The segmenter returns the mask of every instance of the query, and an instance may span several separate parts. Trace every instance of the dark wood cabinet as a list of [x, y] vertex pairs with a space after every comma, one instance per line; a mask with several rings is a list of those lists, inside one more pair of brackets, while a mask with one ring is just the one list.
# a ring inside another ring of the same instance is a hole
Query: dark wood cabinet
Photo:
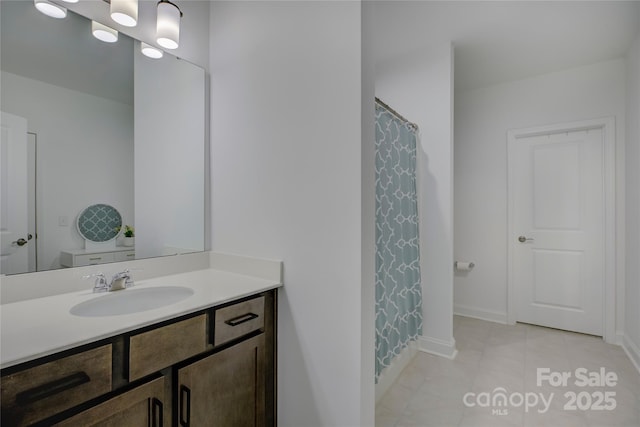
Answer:
[[265, 338], [263, 333], [179, 369], [177, 387], [178, 397], [177, 424], [183, 427], [197, 426], [208, 427], [253, 427], [266, 425], [265, 416], [265, 382], [266, 378], [265, 363]]
[[272, 290], [149, 326], [91, 344], [3, 370], [0, 382], [2, 389], [2, 426], [57, 425], [63, 426], [140, 427], [176, 426], [257, 427], [275, 425], [275, 347], [276, 291]]

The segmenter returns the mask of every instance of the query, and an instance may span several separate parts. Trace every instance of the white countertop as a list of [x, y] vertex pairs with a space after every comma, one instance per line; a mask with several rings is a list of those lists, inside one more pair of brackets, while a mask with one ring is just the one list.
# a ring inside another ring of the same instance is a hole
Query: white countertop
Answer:
[[136, 313], [101, 317], [79, 317], [71, 314], [70, 309], [77, 304], [92, 299], [104, 296], [111, 293], [93, 293], [91, 289], [0, 305], [0, 368], [4, 368], [113, 336], [156, 323], [282, 286], [278, 281], [213, 269], [206, 269], [135, 282], [133, 289], [158, 286], [180, 286], [192, 288], [194, 294], [181, 301], [162, 307]]

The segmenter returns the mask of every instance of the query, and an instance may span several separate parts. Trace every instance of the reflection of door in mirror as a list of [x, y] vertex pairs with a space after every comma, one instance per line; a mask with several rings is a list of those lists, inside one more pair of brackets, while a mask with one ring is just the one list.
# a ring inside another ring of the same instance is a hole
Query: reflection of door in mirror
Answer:
[[0, 227], [1, 253], [0, 274], [11, 274], [35, 271], [35, 245], [31, 244], [29, 236], [34, 234], [29, 228], [29, 196], [34, 194], [29, 191], [30, 173], [34, 171], [29, 165], [29, 158], [33, 159], [34, 150], [28, 150], [27, 121], [22, 117], [2, 112], [0, 123], [1, 130], [0, 167], [0, 186], [1, 196]]
[[28, 211], [28, 231], [27, 240], [31, 242], [28, 245], [28, 260], [29, 258], [28, 272], [33, 272], [38, 271], [38, 249], [37, 230], [36, 195], [36, 180], [37, 146], [37, 133], [27, 131], [27, 195], [28, 199], [27, 203]]

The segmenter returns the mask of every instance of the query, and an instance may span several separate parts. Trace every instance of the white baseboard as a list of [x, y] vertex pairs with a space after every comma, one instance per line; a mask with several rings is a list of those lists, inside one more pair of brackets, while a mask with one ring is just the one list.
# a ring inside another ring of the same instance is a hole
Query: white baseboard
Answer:
[[476, 308], [467, 306], [459, 305], [454, 305], [454, 314], [466, 317], [469, 317], [492, 322], [504, 324], [508, 324], [508, 320], [507, 313], [493, 311], [481, 309]]
[[618, 346], [623, 346], [624, 342], [624, 334], [625, 333], [617, 331], [614, 338], [615, 341], [610, 343], [611, 344], [620, 345]]
[[421, 351], [450, 359], [455, 359], [457, 352], [455, 345], [455, 339], [452, 338], [450, 341], [445, 341], [438, 339], [424, 336], [418, 337], [418, 349]]
[[377, 403], [399, 376], [402, 371], [410, 362], [417, 353], [417, 346], [415, 341], [413, 341], [405, 348], [391, 361], [390, 365], [383, 369], [378, 378], [378, 382], [375, 386], [375, 401]]
[[640, 350], [639, 346], [635, 343], [625, 334], [623, 338], [622, 346], [628, 356], [640, 374]]

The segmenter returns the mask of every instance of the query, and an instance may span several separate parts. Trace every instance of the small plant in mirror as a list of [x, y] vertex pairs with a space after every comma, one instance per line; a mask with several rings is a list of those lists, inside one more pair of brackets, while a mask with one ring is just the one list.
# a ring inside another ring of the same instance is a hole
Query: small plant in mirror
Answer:
[[134, 237], [134, 229], [132, 226], [126, 225], [124, 227], [124, 231], [123, 235], [126, 237]]

